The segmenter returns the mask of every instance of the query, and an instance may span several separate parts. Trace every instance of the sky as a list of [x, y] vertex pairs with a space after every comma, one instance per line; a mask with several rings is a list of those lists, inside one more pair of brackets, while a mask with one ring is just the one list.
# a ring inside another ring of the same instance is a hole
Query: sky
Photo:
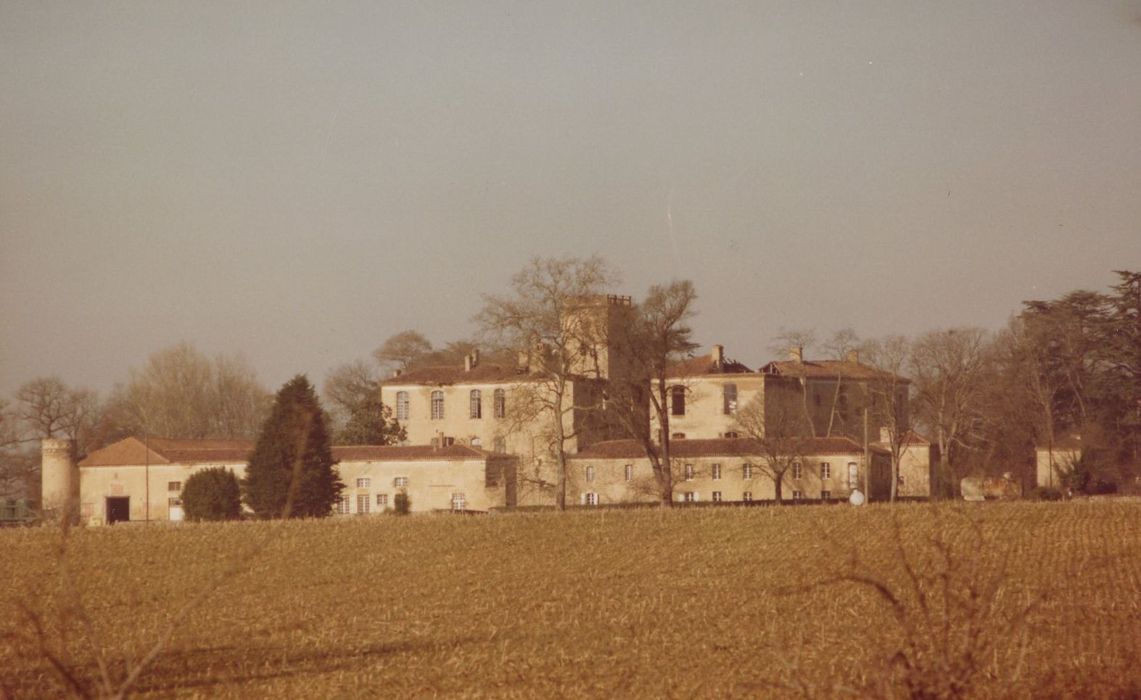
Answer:
[[622, 275], [613, 292], [641, 297], [651, 284], [691, 278], [698, 291], [695, 339], [753, 367], [773, 358], [770, 346], [783, 329], [815, 328], [821, 336], [849, 326], [866, 338], [968, 325], [999, 329], [1026, 299], [1050, 299], [1076, 288], [1106, 289], [1116, 269], [1141, 269], [1141, 4], [1138, 0], [671, 2], [69, 2], [0, 0], [0, 397], [36, 376], [57, 375], [69, 384], [107, 391], [155, 352], [186, 339], [208, 354], [240, 354], [271, 390], [301, 371], [318, 383], [338, 364], [366, 357], [393, 333], [414, 328], [439, 344], [473, 335], [483, 294], [506, 292], [511, 276], [536, 256], [602, 256]]

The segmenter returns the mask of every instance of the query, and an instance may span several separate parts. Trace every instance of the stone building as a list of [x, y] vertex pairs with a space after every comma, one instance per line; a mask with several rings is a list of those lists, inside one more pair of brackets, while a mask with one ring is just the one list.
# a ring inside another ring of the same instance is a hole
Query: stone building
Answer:
[[[45, 487], [63, 482], [60, 472], [74, 475], [67, 482], [76, 486], [80, 523], [96, 525], [120, 522], [179, 521], [183, 519], [181, 489], [190, 475], [210, 467], [225, 467], [241, 479], [254, 444], [249, 441], [141, 439], [129, 437], [88, 455], [77, 464], [60, 459], [53, 463]], [[446, 510], [482, 511], [514, 505], [514, 459], [466, 446], [333, 446], [332, 451], [344, 489], [341, 500], [335, 507], [335, 513], [360, 515], [381, 513], [393, 507], [396, 494], [402, 491], [409, 495], [412, 513]], [[54, 443], [44, 449], [58, 449]]]
[[[674, 500], [678, 502], [737, 502], [770, 501], [776, 499], [775, 482], [763, 447], [755, 440], [744, 438], [688, 439], [672, 442], [671, 474], [674, 482]], [[660, 499], [651, 465], [640, 444], [632, 440], [615, 440], [592, 445], [574, 456], [568, 480], [568, 501], [588, 506], [656, 502]], [[863, 447], [848, 437], [808, 438], [800, 444], [801, 455], [777, 468], [785, 469], [782, 480], [782, 501], [829, 501], [847, 499], [855, 488], [862, 488], [866, 471]], [[873, 497], [885, 499], [890, 481], [889, 455], [881, 448], [870, 448], [869, 457]]]

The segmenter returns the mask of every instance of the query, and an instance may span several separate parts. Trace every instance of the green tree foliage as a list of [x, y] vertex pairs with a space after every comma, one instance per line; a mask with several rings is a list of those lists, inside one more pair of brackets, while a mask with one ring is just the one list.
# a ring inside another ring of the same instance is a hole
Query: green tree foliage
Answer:
[[259, 435], [242, 484], [245, 501], [258, 517], [324, 517], [329, 515], [343, 488], [336, 471], [324, 415], [313, 387], [304, 375], [298, 375], [284, 385], [275, 397], [270, 414]]
[[1082, 436], [1083, 454], [1091, 449], [1100, 452], [1085, 483], [1127, 480], [1141, 469], [1141, 272], [1117, 271], [1119, 283], [1111, 286], [1109, 294], [1080, 290], [1070, 292], [1056, 300], [1026, 302], [1020, 318], [1035, 354], [1029, 377], [1034, 386], [1043, 387], [1038, 441], [1052, 444], [1057, 436], [1071, 432]]
[[223, 467], [218, 466], [208, 468], [192, 474], [186, 481], [181, 496], [187, 519], [193, 521], [217, 521], [238, 519], [241, 514], [241, 503], [239, 482], [234, 473]]

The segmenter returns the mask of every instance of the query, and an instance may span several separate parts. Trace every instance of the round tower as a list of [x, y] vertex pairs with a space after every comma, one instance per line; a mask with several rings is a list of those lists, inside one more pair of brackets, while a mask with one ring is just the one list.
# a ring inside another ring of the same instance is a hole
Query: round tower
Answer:
[[46, 519], [57, 519], [66, 514], [70, 514], [73, 521], [78, 512], [79, 488], [78, 470], [75, 459], [75, 448], [73, 439], [44, 438], [42, 442], [41, 482], [41, 507]]

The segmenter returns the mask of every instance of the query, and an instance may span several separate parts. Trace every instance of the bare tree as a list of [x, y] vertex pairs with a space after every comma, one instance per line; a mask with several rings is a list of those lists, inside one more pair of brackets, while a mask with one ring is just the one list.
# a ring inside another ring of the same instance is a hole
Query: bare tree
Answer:
[[423, 334], [413, 330], [406, 330], [389, 337], [373, 354], [374, 358], [383, 366], [406, 371], [416, 364], [422, 357], [432, 352], [433, 348], [431, 343]]
[[338, 444], [355, 445], [375, 444], [380, 445], [398, 443], [404, 439], [405, 432], [392, 416], [391, 409], [381, 403], [379, 378], [375, 366], [361, 360], [341, 365], [328, 374], [323, 386], [323, 394], [330, 409], [334, 439]]
[[817, 334], [815, 330], [810, 328], [802, 329], [787, 329], [782, 327], [777, 335], [773, 337], [768, 348], [773, 354], [782, 355], [792, 348], [799, 348], [803, 352], [807, 352], [817, 344]]
[[979, 426], [986, 365], [986, 332], [978, 328], [962, 328], [926, 333], [915, 341], [912, 350], [911, 363], [916, 394], [914, 402], [917, 418], [931, 429], [939, 449], [939, 471], [941, 478], [955, 484], [958, 480], [956, 452], [970, 448], [971, 440]]
[[[897, 496], [902, 454], [911, 440], [911, 427], [908, 423], [908, 406], [911, 384], [901, 376], [910, 360], [912, 346], [906, 337], [894, 335], [867, 343], [864, 348], [867, 363], [880, 370], [883, 375], [878, 381], [867, 382], [867, 389], [870, 395], [874, 424], [882, 427], [886, 444], [890, 454], [891, 468], [890, 500], [894, 502]], [[870, 488], [866, 488], [866, 496], [870, 499]], [[865, 448], [869, 437], [865, 434], [864, 438]], [[865, 427], [869, 421], [865, 415]]]
[[270, 395], [258, 381], [254, 370], [241, 358], [220, 356], [211, 360], [189, 343], [184, 342], [152, 354], [142, 370], [131, 370], [128, 384], [116, 388], [110, 404], [117, 421], [128, 431], [173, 438], [251, 438], [256, 434], [268, 410]]
[[640, 444], [650, 463], [661, 505], [666, 508], [672, 506], [675, 471], [671, 454], [669, 395], [673, 379], [669, 375], [671, 368], [677, 361], [689, 356], [697, 346], [691, 339], [692, 333], [688, 321], [694, 315], [695, 289], [689, 279], [651, 287], [643, 303], [636, 308], [633, 321], [618, 338], [612, 339], [612, 346], [629, 364], [626, 376], [612, 381], [608, 389], [612, 416], [625, 433]]
[[33, 440], [41, 438], [64, 437], [75, 440], [79, 454], [85, 454], [94, 426], [98, 420], [101, 408], [97, 394], [91, 390], [70, 388], [57, 377], [40, 377], [25, 383], [16, 392], [17, 406], [12, 417], [23, 423], [22, 440]]
[[757, 396], [738, 411], [735, 421], [738, 432], [746, 439], [742, 442], [759, 458], [758, 470], [773, 482], [775, 499], [779, 504], [783, 499], [782, 490], [784, 479], [797, 463], [803, 464], [814, 439], [811, 435], [806, 435], [801, 428], [801, 420], [794, 410], [782, 403], [772, 405], [766, 410], [763, 396]]
[[[854, 330], [850, 328], [844, 328], [835, 332], [825, 344], [825, 348], [831, 358], [839, 362], [847, 361], [853, 353], [858, 351], [860, 347], [860, 339]], [[844, 380], [844, 373], [841, 369], [841, 365], [837, 365], [834, 389], [825, 436], [832, 436], [835, 428], [840, 406], [845, 389]]]
[[598, 405], [582, 403], [575, 395], [573, 381], [582, 377], [583, 361], [581, 349], [598, 343], [599, 338], [585, 335], [596, 331], [592, 324], [569, 323], [570, 313], [583, 299], [600, 294], [614, 279], [615, 275], [599, 256], [587, 258], [536, 258], [512, 278], [510, 295], [485, 295], [484, 307], [477, 317], [486, 335], [502, 346], [528, 351], [530, 374], [513, 391], [512, 409], [528, 416], [545, 425], [542, 435], [554, 460], [556, 472], [555, 499], [559, 510], [566, 508], [567, 463], [568, 445], [575, 437], [579, 427], [574, 419], [576, 411], [596, 410]]

